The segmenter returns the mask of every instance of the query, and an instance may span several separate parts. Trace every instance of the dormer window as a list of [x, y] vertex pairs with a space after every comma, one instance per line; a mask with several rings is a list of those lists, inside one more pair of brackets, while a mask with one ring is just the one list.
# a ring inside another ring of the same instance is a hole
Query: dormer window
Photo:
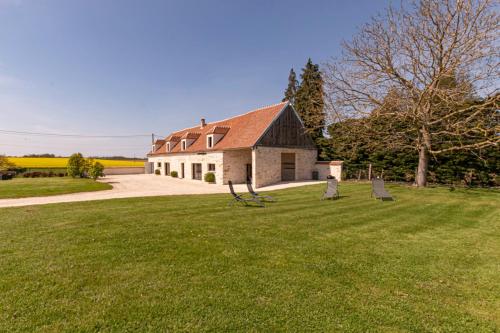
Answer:
[[207, 134], [207, 148], [209, 149], [214, 148], [214, 147], [227, 133], [229, 131], [230, 127], [226, 126], [214, 126]]
[[187, 132], [182, 136], [181, 145], [181, 151], [185, 151], [189, 147], [196, 141], [201, 134], [202, 133], [194, 132]]
[[170, 142], [168, 142], [166, 148], [167, 152], [171, 152], [171, 146]]

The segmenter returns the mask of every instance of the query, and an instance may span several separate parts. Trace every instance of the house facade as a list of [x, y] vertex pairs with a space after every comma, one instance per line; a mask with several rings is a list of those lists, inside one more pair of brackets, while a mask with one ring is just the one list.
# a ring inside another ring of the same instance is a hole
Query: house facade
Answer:
[[262, 108], [231, 118], [207, 124], [203, 118], [198, 126], [174, 132], [164, 139], [156, 140], [148, 157], [151, 172], [158, 172], [163, 176], [168, 176], [175, 170], [181, 179], [203, 180], [206, 173], [213, 172], [217, 184], [227, 184], [230, 180], [234, 183], [242, 183], [251, 178], [253, 186], [257, 188], [285, 181], [310, 180], [317, 176], [320, 180], [332, 174], [340, 180], [341, 162], [317, 162], [317, 150], [312, 139], [305, 132], [301, 119], [289, 103], [285, 102]]

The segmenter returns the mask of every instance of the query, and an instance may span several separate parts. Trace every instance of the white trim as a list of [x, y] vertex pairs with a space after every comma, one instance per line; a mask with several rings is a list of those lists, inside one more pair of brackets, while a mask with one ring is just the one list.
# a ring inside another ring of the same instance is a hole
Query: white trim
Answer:
[[[206, 145], [207, 149], [212, 149], [214, 146], [214, 135], [212, 134], [207, 134], [206, 137]], [[208, 144], [211, 143], [211, 145]]]

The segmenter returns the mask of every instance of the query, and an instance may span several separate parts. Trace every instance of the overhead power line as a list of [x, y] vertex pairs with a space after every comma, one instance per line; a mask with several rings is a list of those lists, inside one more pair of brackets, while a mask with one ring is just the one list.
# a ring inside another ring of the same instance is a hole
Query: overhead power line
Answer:
[[151, 134], [144, 134], [122, 135], [96, 135], [74, 134], [51, 133], [39, 132], [17, 131], [8, 130], [4, 130], [0, 129], [0, 134], [22, 135], [29, 136], [42, 136], [65, 137], [69, 137], [92, 138], [123, 138], [146, 137], [151, 137]]

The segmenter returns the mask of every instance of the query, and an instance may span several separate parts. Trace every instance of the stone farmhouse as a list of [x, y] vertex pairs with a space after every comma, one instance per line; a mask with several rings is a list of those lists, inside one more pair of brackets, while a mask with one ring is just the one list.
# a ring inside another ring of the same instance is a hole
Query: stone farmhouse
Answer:
[[202, 118], [200, 125], [171, 133], [164, 139], [156, 140], [148, 156], [149, 172], [159, 172], [163, 176], [170, 176], [172, 171], [176, 171], [180, 179], [203, 180], [205, 174], [211, 172], [215, 174], [216, 183], [226, 185], [230, 179], [233, 183], [243, 183], [249, 178], [256, 188], [281, 182], [316, 179], [324, 179], [330, 174], [340, 179], [342, 161], [317, 162], [318, 153], [313, 141], [305, 131], [301, 119], [290, 103], [285, 102], [262, 108], [224, 120], [208, 123]]

